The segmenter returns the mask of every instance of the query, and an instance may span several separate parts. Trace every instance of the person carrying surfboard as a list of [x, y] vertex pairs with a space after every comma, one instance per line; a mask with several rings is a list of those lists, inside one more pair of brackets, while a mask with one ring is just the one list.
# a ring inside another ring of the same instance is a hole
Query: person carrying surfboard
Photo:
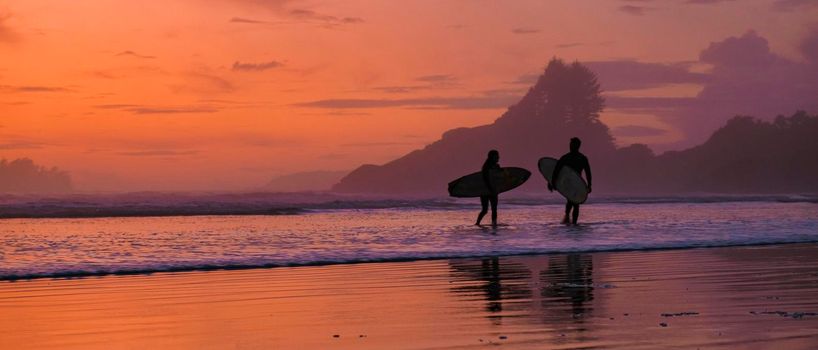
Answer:
[[500, 169], [499, 160], [499, 152], [496, 150], [490, 150], [488, 153], [487, 158], [482, 167], [481, 171], [482, 177], [486, 185], [489, 189], [490, 194], [486, 195], [480, 196], [481, 206], [481, 210], [479, 214], [475, 225], [480, 226], [483, 217], [487, 214], [489, 202], [491, 206], [492, 220], [492, 226], [497, 227], [497, 213], [498, 193], [491, 181], [491, 171], [495, 169]]
[[[557, 162], [551, 177], [552, 181], [548, 185], [548, 189], [553, 192], [554, 188], [554, 184], [558, 183], [557, 179], [563, 166], [567, 166], [575, 171], [580, 176], [584, 170], [587, 181], [587, 192], [591, 194], [592, 188], [592, 178], [590, 165], [586, 156], [579, 151], [581, 144], [581, 139], [574, 137], [570, 139], [569, 148], [569, 152], [561, 157]], [[563, 224], [567, 224], [570, 222], [576, 226], [579, 214], [579, 204], [568, 200], [565, 209], [565, 215], [563, 220]], [[568, 220], [570, 215], [571, 221]]]

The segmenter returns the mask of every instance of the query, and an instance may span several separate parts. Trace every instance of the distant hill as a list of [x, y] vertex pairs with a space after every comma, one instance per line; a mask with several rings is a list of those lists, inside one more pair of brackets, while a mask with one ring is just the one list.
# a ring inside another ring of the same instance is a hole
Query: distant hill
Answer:
[[[504, 166], [520, 166], [533, 169], [538, 159], [545, 155], [561, 155], [567, 151], [569, 138], [576, 135], [584, 140], [583, 149], [584, 153], [599, 156], [616, 153], [616, 148], [607, 126], [598, 120], [604, 104], [595, 74], [579, 63], [568, 64], [556, 59], [550, 62], [536, 83], [518, 103], [512, 106], [492, 124], [478, 127], [453, 129], [444, 133], [442, 139], [384, 165], [363, 165], [342, 179], [332, 190], [344, 192], [393, 193], [445, 193], [448, 182], [462, 175], [479, 170], [489, 150], [496, 149], [500, 151], [500, 164]], [[539, 183], [533, 178], [522, 188], [545, 187], [545, 182]]]
[[67, 172], [54, 168], [45, 168], [34, 163], [31, 159], [25, 158], [9, 161], [5, 159], [0, 160], [0, 193], [42, 193], [67, 192], [72, 189], [70, 176]]
[[446, 194], [446, 183], [458, 177], [478, 170], [490, 149], [498, 149], [501, 155], [500, 164], [504, 166], [522, 166], [536, 173], [519, 191], [545, 191], [545, 182], [536, 171], [536, 161], [543, 156], [559, 156], [567, 152], [569, 138], [576, 136], [583, 140], [582, 152], [588, 156], [592, 164], [595, 192], [648, 194], [698, 192], [747, 193], [818, 192], [818, 133], [818, 117], [799, 112], [790, 117], [778, 117], [772, 124], [744, 116], [735, 117], [703, 144], [683, 151], [669, 152], [656, 156], [646, 145], [637, 144], [617, 149], [607, 126], [598, 120], [604, 104], [595, 74], [580, 63], [567, 64], [555, 58], [548, 65], [536, 83], [518, 103], [512, 106], [492, 124], [470, 128], [453, 129], [445, 132], [440, 140], [383, 165], [364, 165], [354, 170], [333, 187], [335, 191], [346, 192], [392, 194]]
[[764, 122], [748, 116], [738, 116], [728, 121], [726, 125], [715, 132], [704, 144], [682, 151], [665, 153], [648, 162], [638, 162], [646, 166], [647, 173], [660, 187], [672, 192], [776, 193], [795, 193], [818, 192], [818, 116], [811, 116], [802, 111], [789, 117], [779, 116], [772, 122]]
[[328, 190], [342, 178], [350, 172], [348, 171], [313, 171], [309, 172], [301, 172], [279, 176], [274, 178], [262, 188], [265, 190], [276, 192], [291, 192], [314, 191], [324, 191]]

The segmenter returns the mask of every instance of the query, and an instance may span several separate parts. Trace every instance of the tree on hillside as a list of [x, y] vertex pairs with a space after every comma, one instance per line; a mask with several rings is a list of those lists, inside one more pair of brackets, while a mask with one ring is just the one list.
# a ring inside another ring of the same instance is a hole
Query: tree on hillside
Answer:
[[569, 65], [554, 57], [548, 64], [536, 83], [527, 93], [515, 107], [525, 107], [527, 113], [533, 116], [546, 118], [553, 122], [559, 122], [578, 125], [600, 123], [599, 115], [604, 108], [604, 99], [601, 95], [601, 90], [596, 74], [579, 62], [575, 62]]
[[738, 116], [731, 119], [703, 144], [684, 151], [669, 152], [657, 157], [653, 179], [663, 185], [654, 187], [664, 189], [669, 192], [773, 193], [790, 192], [809, 192], [818, 190], [818, 184], [814, 180], [818, 175], [818, 131], [818, 116], [811, 116], [801, 110], [790, 117], [778, 116], [774, 122], [767, 122], [748, 116]]
[[[470, 128], [459, 128], [445, 132], [442, 138], [421, 150], [417, 150], [384, 165], [365, 165], [348, 174], [334, 189], [341, 191], [368, 192], [427, 192], [445, 189], [445, 183], [478, 168], [489, 149], [499, 149], [503, 165], [533, 167], [541, 156], [557, 156], [567, 151], [569, 139], [574, 136], [583, 138], [583, 148], [590, 157], [599, 157], [601, 163], [615, 152], [616, 148], [607, 126], [598, 119], [604, 105], [604, 100], [595, 74], [580, 63], [567, 64], [555, 58], [548, 63], [542, 75], [520, 101], [511, 107], [492, 124]], [[532, 186], [545, 188], [545, 184], [532, 182]]]
[[[493, 124], [447, 131], [440, 140], [383, 165], [364, 165], [352, 172], [332, 189], [340, 191], [386, 193], [445, 193], [445, 184], [455, 178], [477, 170], [488, 149], [498, 149], [501, 155], [501, 165], [534, 168], [539, 157], [566, 153], [570, 137], [580, 137], [583, 141], [583, 152], [590, 158], [595, 173], [600, 174], [595, 182], [595, 189], [599, 192], [656, 194], [664, 193], [707, 192], [735, 193], [818, 192], [818, 155], [818, 117], [799, 112], [789, 117], [778, 117], [772, 124], [749, 117], [734, 117], [703, 144], [686, 150], [669, 152], [656, 156], [646, 145], [634, 145], [617, 149], [608, 128], [599, 118], [604, 102], [596, 75], [580, 63], [567, 64], [555, 58], [548, 63], [542, 75], [519, 102], [511, 107]], [[535, 175], [521, 190], [544, 190], [545, 183]]]
[[[548, 64], [536, 83], [528, 92], [519, 103], [501, 118], [528, 119], [534, 122], [539, 121], [541, 125], [537, 131], [544, 137], [554, 138], [569, 135], [587, 139], [594, 147], [596, 152], [610, 152], [615, 149], [614, 141], [607, 126], [600, 121], [599, 117], [605, 106], [604, 99], [601, 95], [601, 88], [595, 73], [585, 66], [578, 62], [567, 64], [560, 59], [554, 58]], [[564, 139], [562, 143], [568, 142]]]
[[27, 192], [68, 192], [71, 188], [71, 182], [70, 177], [67, 172], [58, 169], [54, 167], [49, 169], [35, 164], [31, 159], [25, 158], [8, 161], [5, 159], [0, 160], [0, 192], [26, 193]]

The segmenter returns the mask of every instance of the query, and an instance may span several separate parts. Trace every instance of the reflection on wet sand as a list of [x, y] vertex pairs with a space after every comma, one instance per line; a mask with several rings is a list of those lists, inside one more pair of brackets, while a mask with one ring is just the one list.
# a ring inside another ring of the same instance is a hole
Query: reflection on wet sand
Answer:
[[542, 287], [540, 293], [543, 298], [540, 303], [542, 312], [541, 320], [559, 333], [560, 337], [555, 339], [555, 343], [574, 342], [587, 342], [593, 339], [586, 332], [590, 330], [585, 324], [585, 320], [592, 317], [594, 284], [593, 279], [593, 259], [591, 255], [569, 254], [548, 257], [548, 267], [539, 274]]
[[506, 258], [493, 257], [477, 260], [450, 260], [453, 281], [476, 281], [472, 284], [458, 285], [452, 288], [453, 292], [469, 299], [482, 299], [486, 301], [485, 309], [488, 313], [486, 317], [496, 324], [500, 324], [503, 317], [503, 304], [521, 300], [531, 299], [532, 292], [527, 283], [531, 277], [530, 272], [524, 265], [512, 262]]
[[557, 336], [564, 337], [571, 333], [587, 331], [587, 327], [581, 326], [586, 319], [593, 317], [594, 283], [592, 254], [569, 254], [537, 257], [493, 257], [481, 259], [459, 260], [450, 260], [451, 278], [456, 285], [451, 288], [452, 293], [467, 300], [482, 298], [485, 302], [486, 317], [499, 326], [504, 317], [524, 318], [528, 322], [538, 323]]
[[450, 293], [462, 303], [481, 304], [481, 311], [473, 310], [500, 332], [522, 329], [516, 336], [517, 344], [534, 347], [538, 344], [562, 348], [657, 348], [661, 344], [689, 348], [734, 348], [740, 344], [763, 344], [762, 349], [777, 344], [784, 348], [812, 349], [818, 341], [807, 329], [818, 322], [818, 276], [812, 269], [818, 267], [818, 256], [814, 245], [775, 247], [756, 247], [629, 253], [571, 254], [539, 256], [493, 257], [450, 261]]
[[581, 320], [593, 310], [593, 306], [588, 303], [593, 300], [593, 261], [591, 255], [569, 254], [548, 257], [548, 268], [540, 273], [540, 280], [542, 285], [541, 294], [543, 298], [542, 305], [544, 309], [548, 309], [550, 304], [563, 303], [571, 308], [567, 310], [570, 317], [576, 320]]
[[108, 349], [112, 348], [212, 349], [235, 348], [334, 349], [455, 349], [484, 348], [488, 344], [500, 344], [516, 349], [737, 349], [815, 349], [818, 339], [818, 244], [664, 251], [520, 256], [288, 268], [179, 273], [58, 280], [0, 282], [0, 349]]

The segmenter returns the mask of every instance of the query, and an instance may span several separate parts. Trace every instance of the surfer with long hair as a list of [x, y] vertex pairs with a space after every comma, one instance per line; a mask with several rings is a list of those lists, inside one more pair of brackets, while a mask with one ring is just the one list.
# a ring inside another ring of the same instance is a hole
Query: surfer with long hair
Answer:
[[[587, 192], [591, 194], [592, 188], [592, 180], [591, 169], [587, 157], [579, 151], [581, 144], [581, 139], [574, 137], [570, 139], [569, 148], [569, 152], [561, 157], [557, 162], [552, 175], [552, 180], [548, 185], [549, 191], [553, 191], [558, 177], [563, 166], [567, 166], [575, 171], [579, 176], [584, 171], [587, 182]], [[571, 223], [575, 225], [577, 224], [579, 213], [579, 204], [568, 200], [565, 207], [565, 215], [562, 223], [567, 224]]]
[[491, 181], [491, 170], [500, 170], [499, 159], [499, 152], [496, 150], [490, 150], [487, 155], [487, 158], [482, 166], [481, 173], [484, 181], [489, 190], [490, 194], [486, 195], [480, 196], [481, 206], [481, 210], [477, 218], [476, 225], [479, 226], [483, 218], [487, 213], [489, 204], [491, 205], [492, 221], [492, 226], [497, 227], [497, 213], [498, 193]]

